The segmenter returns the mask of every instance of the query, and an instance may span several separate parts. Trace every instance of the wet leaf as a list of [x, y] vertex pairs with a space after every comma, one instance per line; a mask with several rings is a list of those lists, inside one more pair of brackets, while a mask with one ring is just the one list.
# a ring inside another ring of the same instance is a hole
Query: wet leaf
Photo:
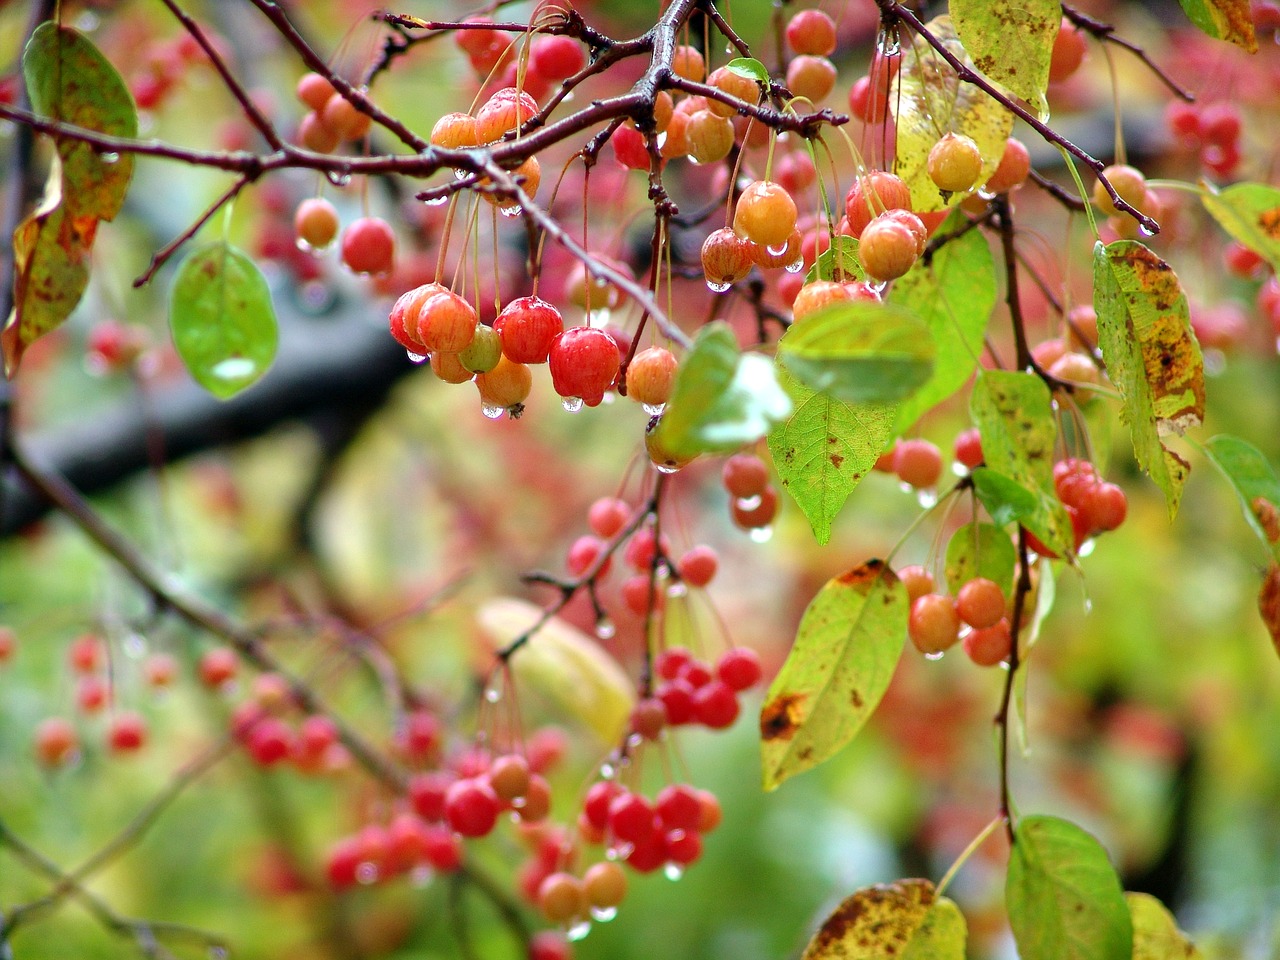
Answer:
[[1095, 307], [1098, 318], [1099, 342], [1110, 378], [1123, 395], [1122, 419], [1129, 425], [1137, 461], [1164, 492], [1171, 518], [1176, 514], [1181, 492], [1190, 468], [1188, 463], [1164, 444], [1162, 437], [1200, 425], [1204, 416], [1205, 388], [1202, 356], [1190, 323], [1186, 298], [1171, 267], [1143, 245], [1134, 241], [1116, 241], [1110, 245], [1095, 245]]
[[791, 412], [791, 401], [778, 382], [773, 361], [759, 353], [740, 354], [735, 334], [724, 322], [715, 322], [704, 327], [699, 332], [692, 349], [680, 365], [671, 399], [657, 428], [659, 446], [677, 456], [691, 456], [703, 452], [730, 451], [764, 437], [775, 424], [786, 418]]
[[990, 370], [980, 374], [971, 398], [971, 414], [980, 431], [985, 461], [989, 468], [1020, 486], [1035, 498], [1035, 507], [1020, 518], [1020, 522], [1048, 547], [1060, 555], [1073, 553], [1074, 537], [1069, 516], [1053, 491], [1052, 470], [1057, 431], [1048, 388], [1036, 374]]
[[1037, 814], [1019, 819], [1006, 878], [1006, 906], [1021, 960], [1132, 960], [1133, 930], [1120, 882], [1104, 848], [1092, 835], [1066, 820]]
[[839, 751], [854, 737], [883, 697], [903, 648], [908, 616], [908, 600], [905, 588], [883, 561], [872, 560], [828, 582], [809, 605], [801, 621], [792, 650], [770, 688], [760, 715], [764, 789], [773, 790], [788, 778], [815, 766]]
[[935, 346], [925, 325], [905, 307], [871, 302], [847, 302], [825, 307], [790, 328], [778, 345], [778, 360], [794, 378], [813, 390], [850, 403], [898, 401], [912, 393], [931, 377]]
[[771, 80], [767, 67], [759, 59], [740, 57], [730, 60], [725, 66], [729, 71], [767, 86]]
[[[634, 685], [615, 659], [589, 636], [558, 617], [552, 617], [509, 659], [519, 690], [527, 688], [548, 699], [565, 715], [593, 732], [603, 744], [617, 744], [625, 731], [634, 702]], [[477, 622], [495, 649], [504, 647], [534, 627], [543, 614], [541, 608], [517, 598], [499, 597], [486, 602], [477, 612]]]
[[193, 251], [179, 267], [172, 291], [169, 314], [171, 330], [177, 352], [196, 381], [220, 399], [229, 398], [259, 380], [273, 361], [277, 345], [277, 328], [271, 297], [265, 278], [247, 255], [222, 240]]
[[[897, 172], [911, 188], [912, 207], [917, 213], [943, 210], [960, 202], [966, 194], [956, 193], [945, 199], [928, 175], [927, 160], [930, 150], [945, 133], [954, 132], [970, 136], [976, 143], [985, 161], [977, 183], [982, 184], [994, 173], [1013, 125], [1013, 115], [973, 84], [961, 83], [952, 67], [923, 39], [918, 37], [903, 48], [898, 86], [888, 99], [896, 117], [897, 143]], [[948, 50], [969, 66], [973, 66], [948, 16], [940, 16], [926, 24], [932, 33], [943, 41]]]
[[[49, 21], [40, 25], [33, 34], [22, 57], [24, 75], [35, 112], [89, 130], [129, 139], [137, 137], [137, 115], [133, 100], [121, 76], [87, 37], [75, 30]], [[133, 156], [102, 154], [88, 144], [62, 138], [57, 145], [63, 168], [65, 204], [69, 217], [112, 220], [123, 204], [133, 170]]]
[[862, 889], [847, 897], [826, 920], [807, 946], [801, 960], [881, 960], [891, 957], [916, 960], [964, 960], [967, 932], [964, 919], [954, 902], [937, 896], [932, 882], [921, 879], [907, 879], [888, 884], [880, 884]]
[[35, 340], [61, 325], [75, 308], [89, 283], [89, 253], [96, 221], [88, 221], [89, 232], [86, 236], [80, 229], [82, 225], [68, 216], [62, 202], [60, 171], [55, 161], [41, 205], [17, 226], [14, 233], [14, 304], [0, 338], [6, 376], [13, 376], [25, 351]]
[[1008, 534], [993, 524], [974, 521], [956, 530], [948, 545], [945, 557], [945, 577], [947, 585], [954, 595], [963, 584], [976, 577], [983, 577], [997, 583], [1008, 597], [1011, 591], [1017, 552]]
[[1040, 497], [1014, 481], [986, 467], [978, 467], [971, 472], [975, 493], [996, 526], [1002, 527], [1033, 514], [1040, 503]]
[[1251, 53], [1256, 53], [1258, 49], [1249, 0], [1180, 0], [1183, 10], [1191, 21], [1210, 37], [1233, 43]]
[[852, 404], [815, 392], [779, 368], [779, 380], [793, 402], [793, 413], [770, 433], [768, 443], [780, 481], [808, 519], [818, 543], [829, 542], [832, 523], [848, 496], [867, 474], [892, 438], [895, 408], [891, 405], [874, 403]]
[[1229, 435], [1218, 435], [1206, 442], [1203, 447], [1210, 459], [1226, 477], [1240, 500], [1247, 520], [1265, 546], [1280, 559], [1280, 480], [1273, 466], [1259, 450], [1240, 438]]
[[1132, 960], [1203, 960], [1203, 955], [1184, 933], [1178, 929], [1175, 919], [1158, 899], [1146, 893], [1126, 892], [1125, 897], [1130, 913], [1134, 936]]
[[830, 247], [820, 253], [806, 274], [806, 284], [818, 280], [860, 281], [866, 279], [858, 254], [858, 241], [854, 238], [838, 233], [833, 239]]
[[1220, 190], [1207, 183], [1203, 183], [1202, 202], [1206, 209], [1231, 237], [1265, 258], [1275, 271], [1280, 271], [1280, 188], [1260, 183], [1237, 183]]
[[1048, 109], [1044, 97], [1048, 82], [1051, 55], [1062, 17], [1061, 5], [1053, 0], [952, 0], [949, 9], [956, 31], [978, 70], [992, 80], [1001, 84], [1036, 108], [1043, 117]]
[[997, 297], [994, 262], [986, 239], [980, 231], [973, 230], [942, 247], [928, 263], [922, 263], [894, 284], [889, 302], [905, 306], [923, 321], [930, 331], [936, 350], [932, 375], [919, 390], [902, 402], [899, 411], [898, 429], [904, 433], [926, 412], [956, 392], [972, 375], [983, 348], [983, 336]]

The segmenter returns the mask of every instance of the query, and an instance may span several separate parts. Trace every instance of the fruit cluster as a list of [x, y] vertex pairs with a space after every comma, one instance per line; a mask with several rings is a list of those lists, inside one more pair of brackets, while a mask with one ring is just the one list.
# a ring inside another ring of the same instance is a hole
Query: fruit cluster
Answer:
[[1198, 152], [1202, 166], [1219, 177], [1226, 178], [1234, 175], [1241, 162], [1240, 140], [1243, 129], [1243, 123], [1238, 108], [1230, 102], [1192, 103], [1174, 101], [1166, 108], [1165, 121], [1170, 132], [1181, 144]]
[[316, 73], [307, 73], [298, 82], [295, 92], [297, 98], [308, 110], [299, 123], [297, 139], [302, 146], [319, 153], [333, 153], [342, 143], [360, 141], [368, 135], [372, 125], [371, 117], [360, 109], [346, 96], [336, 90], [330, 80]]

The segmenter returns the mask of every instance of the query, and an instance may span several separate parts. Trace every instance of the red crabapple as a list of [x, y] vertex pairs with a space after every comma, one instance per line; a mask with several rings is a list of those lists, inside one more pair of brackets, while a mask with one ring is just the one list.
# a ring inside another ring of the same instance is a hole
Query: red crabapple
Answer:
[[690, 586], [697, 588], [705, 587], [714, 577], [718, 568], [718, 557], [715, 550], [709, 546], [699, 545], [688, 550], [677, 561], [676, 570], [681, 580]]
[[34, 749], [37, 761], [45, 767], [52, 768], [63, 766], [71, 760], [78, 749], [79, 741], [75, 729], [70, 722], [61, 717], [51, 717], [44, 720], [38, 725], [34, 737]]
[[938, 447], [929, 441], [922, 439], [910, 439], [901, 441], [896, 445], [893, 456], [893, 470], [903, 482], [918, 489], [932, 487], [940, 480], [943, 469], [943, 460]]
[[913, 232], [901, 223], [882, 214], [866, 226], [859, 239], [858, 256], [869, 278], [883, 282], [895, 279], [906, 274], [918, 259], [918, 243]]
[[500, 335], [503, 355], [516, 362], [529, 364], [546, 363], [553, 339], [564, 330], [562, 315], [556, 307], [537, 296], [525, 296], [509, 302], [498, 315], [492, 327]]
[[1008, 192], [1020, 186], [1028, 177], [1030, 170], [1030, 155], [1025, 145], [1018, 139], [1011, 137], [1007, 139], [1001, 159], [996, 169], [986, 182], [983, 189], [990, 194], [1000, 194]]
[[1012, 651], [1012, 637], [1010, 625], [1007, 619], [1003, 618], [990, 627], [970, 631], [962, 641], [964, 651], [974, 663], [980, 666], [993, 666], [1007, 659]]
[[828, 56], [835, 50], [837, 40], [835, 22], [828, 13], [815, 9], [805, 9], [798, 12], [791, 17], [786, 26], [785, 35], [787, 44], [796, 54]]
[[622, 530], [631, 516], [631, 510], [624, 500], [605, 496], [595, 501], [588, 510], [588, 524], [597, 535], [603, 538], [611, 538]]
[[907, 589], [909, 601], [913, 603], [919, 598], [934, 591], [935, 583], [934, 577], [925, 567], [918, 565], [911, 565], [898, 570], [898, 577]]
[[239, 669], [239, 660], [235, 651], [227, 647], [217, 647], [204, 652], [198, 664], [198, 673], [202, 683], [211, 690], [221, 688], [235, 677]]
[[496, 824], [501, 808], [501, 801], [491, 786], [482, 778], [469, 778], [455, 781], [447, 790], [445, 801], [445, 816], [450, 827], [457, 833], [467, 837], [479, 837], [488, 834]]
[[1004, 617], [1006, 606], [1004, 592], [998, 584], [986, 578], [976, 576], [962, 585], [955, 598], [955, 607], [960, 619], [975, 629], [983, 629], [993, 626]]
[[313, 72], [308, 72], [301, 77], [297, 83], [295, 91], [297, 99], [313, 111], [321, 111], [335, 91], [333, 86], [327, 78]]
[[137, 713], [130, 711], [123, 711], [114, 715], [110, 720], [107, 733], [108, 746], [113, 753], [130, 753], [135, 752], [144, 746], [147, 738], [147, 728], [144, 719]]
[[628, 366], [626, 374], [627, 396], [647, 407], [661, 408], [670, 398], [674, 387], [678, 363], [671, 351], [661, 346], [654, 346], [637, 353]]
[[768, 468], [764, 461], [750, 453], [738, 453], [727, 458], [722, 469], [721, 480], [726, 490], [736, 499], [749, 499], [760, 495], [768, 483], [769, 477]]
[[929, 655], [943, 652], [953, 646], [958, 639], [961, 622], [953, 598], [938, 594], [927, 594], [912, 602], [908, 625], [908, 633], [913, 643], [920, 652]]
[[720, 228], [708, 235], [702, 246], [701, 260], [707, 284], [716, 290], [721, 290], [747, 276], [754, 262], [751, 243], [728, 228]]
[[857, 179], [846, 196], [845, 212], [849, 222], [849, 235], [859, 239], [867, 225], [884, 211], [896, 209], [911, 210], [911, 190], [902, 179], [893, 174], [883, 171], [872, 171]]
[[743, 506], [743, 501], [735, 501], [731, 506], [731, 518], [736, 525], [745, 530], [760, 529], [767, 527], [772, 523], [777, 513], [778, 505], [777, 489], [768, 484], [759, 494], [759, 503], [749, 507]]
[[1070, 21], [1064, 17], [1061, 21], [1060, 27], [1052, 48], [1049, 72], [1049, 79], [1051, 83], [1061, 82], [1075, 73], [1083, 61], [1086, 51], [1086, 41], [1082, 32]]
[[83, 674], [93, 673], [101, 670], [106, 664], [106, 651], [102, 639], [93, 634], [84, 634], [73, 641], [68, 650], [68, 661], [73, 671]]
[[970, 428], [957, 435], [954, 447], [955, 460], [970, 470], [974, 469], [983, 463], [984, 455], [982, 449], [980, 431], [976, 428]]
[[744, 691], [756, 685], [762, 677], [762, 667], [758, 656], [755, 651], [745, 647], [734, 647], [722, 655], [716, 666], [716, 676], [734, 691]]
[[376, 217], [365, 217], [353, 221], [342, 234], [341, 257], [349, 269], [358, 274], [378, 274], [388, 272], [394, 263], [395, 239], [391, 226], [385, 221]]
[[612, 385], [620, 366], [621, 358], [617, 344], [605, 331], [596, 328], [581, 326], [567, 330], [556, 336], [552, 344], [548, 360], [554, 388], [559, 395], [566, 398], [581, 398], [590, 405], [594, 405]]

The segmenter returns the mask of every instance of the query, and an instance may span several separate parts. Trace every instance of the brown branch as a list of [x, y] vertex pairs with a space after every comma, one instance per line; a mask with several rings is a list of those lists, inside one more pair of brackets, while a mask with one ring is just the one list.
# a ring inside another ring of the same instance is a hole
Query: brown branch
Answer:
[[247, 175], [242, 175], [221, 195], [186, 229], [153, 255], [147, 268], [132, 283], [133, 288], [140, 288], [150, 281], [158, 270], [169, 260], [178, 249], [188, 241], [224, 206], [235, 198], [243, 188], [251, 182]]
[[1195, 95], [1180, 85], [1152, 61], [1145, 50], [1132, 42], [1116, 35], [1114, 26], [1098, 20], [1064, 3], [1060, 5], [1064, 16], [1074, 24], [1090, 33], [1103, 42], [1109, 42], [1131, 52], [1177, 97], [1188, 103], [1195, 102]]

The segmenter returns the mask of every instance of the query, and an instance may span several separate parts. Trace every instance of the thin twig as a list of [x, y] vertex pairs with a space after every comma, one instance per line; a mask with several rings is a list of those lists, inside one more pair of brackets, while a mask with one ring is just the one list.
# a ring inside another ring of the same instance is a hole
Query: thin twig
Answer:
[[169, 260], [178, 249], [188, 241], [224, 206], [235, 198], [251, 181], [247, 176], [242, 175], [207, 208], [190, 226], [154, 254], [147, 268], [132, 283], [133, 288], [140, 288], [150, 281], [158, 270]]

